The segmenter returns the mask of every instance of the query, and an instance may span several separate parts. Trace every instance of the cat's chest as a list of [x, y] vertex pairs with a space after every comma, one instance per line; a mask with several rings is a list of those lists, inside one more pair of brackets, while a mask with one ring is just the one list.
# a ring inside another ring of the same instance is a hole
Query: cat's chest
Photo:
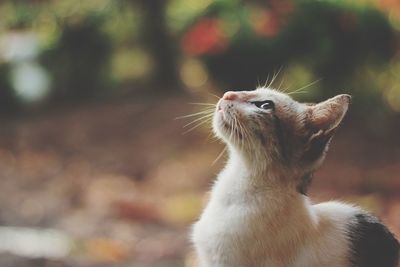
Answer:
[[266, 213], [263, 208], [255, 204], [251, 205], [238, 202], [227, 205], [222, 205], [219, 203], [210, 203], [203, 213], [200, 220], [195, 225], [193, 231], [193, 238], [197, 248], [210, 256], [216, 262], [224, 262], [224, 266], [238, 266], [237, 263], [241, 262], [242, 266], [252, 266], [252, 262], [260, 260], [265, 257], [266, 251], [272, 251], [271, 248], [276, 247], [276, 242], [272, 236], [277, 230], [274, 226], [268, 223], [269, 218], [266, 217]]
[[297, 216], [293, 218], [282, 209], [282, 214], [272, 217], [264, 207], [260, 207], [256, 204], [250, 205], [237, 203], [229, 205], [223, 205], [211, 202], [204, 211], [199, 221], [193, 227], [193, 240], [200, 257], [205, 262], [200, 266], [212, 267], [216, 266], [231, 267], [241, 266], [278, 267], [294, 266], [299, 267], [322, 266], [321, 264], [332, 267], [342, 267], [347, 266], [345, 262], [345, 248], [341, 244], [346, 241], [341, 232], [334, 227], [325, 227], [324, 234], [311, 233], [306, 229], [296, 225], [296, 220], [303, 221]]
[[208, 234], [213, 235], [219, 232], [219, 237], [222, 235], [229, 236], [234, 235], [236, 239], [237, 237], [245, 238], [247, 232], [251, 232], [252, 229], [258, 228], [261, 223], [265, 227], [265, 222], [257, 221], [257, 218], [262, 219], [262, 212], [258, 207], [238, 202], [230, 204], [223, 204], [216, 202], [211, 202], [204, 211], [200, 219], [196, 224], [196, 227], [206, 235]]

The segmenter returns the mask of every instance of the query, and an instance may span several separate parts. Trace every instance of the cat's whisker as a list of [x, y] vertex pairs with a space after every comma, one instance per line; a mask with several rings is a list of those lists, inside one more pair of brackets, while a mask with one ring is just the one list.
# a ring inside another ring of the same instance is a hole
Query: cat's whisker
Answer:
[[192, 131], [200, 126], [206, 124], [204, 123], [209, 123], [211, 121], [210, 117], [209, 119], [202, 121], [199, 123], [195, 125], [186, 131], [182, 133], [185, 134], [186, 134]]
[[235, 128], [234, 126], [234, 132], [235, 134], [234, 139], [236, 143], [240, 143], [238, 142], [239, 140], [239, 136], [237, 123], [237, 119], [235, 116], [234, 123]]
[[281, 89], [282, 86], [284, 82], [284, 79], [282, 78], [280, 83], [277, 89], [277, 91], [282, 92], [283, 92]]
[[183, 128], [185, 128], [199, 121], [207, 119], [215, 114], [212, 113], [210, 114], [208, 114], [196, 119], [191, 122], [190, 122], [183, 126]]
[[216, 135], [214, 131], [213, 123], [213, 119], [215, 118], [211, 118], [210, 121], [211, 121], [210, 126], [210, 130], [206, 138], [206, 141], [209, 141], [214, 142], [216, 140], [220, 140]]
[[223, 155], [227, 149], [227, 146], [225, 146], [223, 150], [219, 153], [215, 160], [213, 161], [211, 165], [213, 166]]
[[275, 73], [274, 74], [272, 78], [270, 83], [268, 84], [267, 88], [271, 87], [271, 86], [279, 75], [282, 69], [282, 67], [280, 67], [278, 71]]
[[213, 143], [218, 142], [221, 140], [217, 137], [211, 137], [213, 138], [209, 139], [209, 142]]
[[243, 140], [244, 136], [240, 122], [240, 120], [237, 120], [237, 129], [239, 138], [239, 142], [240, 146], [243, 146]]
[[290, 95], [297, 94], [301, 94], [308, 93], [308, 91], [300, 91], [298, 92], [294, 92]]
[[222, 97], [220, 97], [212, 93], [208, 92], [207, 93], [212, 96], [217, 98], [218, 100]]
[[214, 134], [213, 130], [212, 132], [212, 128], [211, 126], [211, 131], [209, 132], [207, 136], [206, 141], [215, 142], [220, 140], [220, 138]]
[[234, 117], [234, 122], [233, 126], [234, 124], [233, 133], [234, 133], [233, 137], [234, 143], [238, 144], [236, 143], [238, 143], [237, 141], [238, 137], [237, 126], [237, 119], [238, 118]]
[[302, 87], [295, 90], [295, 91], [289, 92], [286, 94], [290, 95], [302, 90], [307, 88], [321, 81], [323, 79], [321, 78], [319, 79], [318, 79]]
[[237, 142], [239, 146], [243, 146], [243, 134], [242, 129], [240, 125], [240, 120], [236, 119], [236, 128], [237, 138]]
[[188, 104], [194, 105], [209, 106], [216, 107], [216, 104], [210, 103], [206, 103], [196, 102], [192, 102]]
[[233, 124], [229, 123], [229, 136], [228, 140], [230, 140], [232, 136], [232, 125]]
[[267, 78], [263, 86], [263, 88], [266, 88], [268, 85], [269, 79], [269, 75], [268, 73]]
[[245, 140], [249, 139], [248, 138], [248, 133], [244, 126], [243, 125], [239, 120], [238, 123], [238, 124], [241, 131], [242, 137], [241, 142], [241, 146], [244, 147], [245, 145]]
[[230, 122], [230, 133], [229, 140], [231, 140], [233, 136], [233, 128], [234, 130], [233, 123], [233, 119], [231, 119]]
[[274, 74], [271, 79], [271, 80], [267, 86], [267, 88], [270, 88], [271, 86], [274, 82], [277, 76], [275, 75], [277, 74]]
[[238, 141], [239, 146], [242, 146], [243, 144], [243, 135], [242, 130], [240, 124], [240, 120], [237, 120], [236, 123], [237, 127]]
[[213, 133], [213, 131], [210, 131], [207, 136], [206, 138], [206, 142], [213, 139], [215, 137]]
[[289, 90], [290, 87], [291, 89], [292, 83], [290, 83], [287, 87], [282, 90], [283, 93], [287, 94], [288, 90]]
[[252, 141], [249, 131], [244, 127], [243, 126], [244, 132], [243, 144], [249, 146], [252, 144]]
[[199, 116], [201, 115], [213, 113], [216, 110], [213, 108], [209, 108], [211, 109], [207, 109], [199, 112], [186, 115], [177, 117], [176, 116], [175, 121], [176, 119], [180, 119], [189, 118], [195, 116]]
[[210, 132], [207, 137], [206, 139], [206, 143], [208, 141], [213, 143], [220, 140], [217, 136], [216, 136], [212, 134], [214, 133]]

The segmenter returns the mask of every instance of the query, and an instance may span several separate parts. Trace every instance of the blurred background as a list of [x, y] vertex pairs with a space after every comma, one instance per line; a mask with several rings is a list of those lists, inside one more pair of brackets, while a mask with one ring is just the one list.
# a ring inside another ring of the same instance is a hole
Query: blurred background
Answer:
[[400, 239], [400, 4], [397, 0], [313, 1], [277, 0], [72, 0], [66, 1], [44, 0], [0, 1], [0, 266], [9, 267], [98, 267], [102, 266], [159, 267], [196, 267], [188, 236], [190, 226], [196, 219], [205, 203], [213, 179], [226, 160], [226, 154], [213, 164], [224, 146], [210, 137], [210, 125], [194, 116], [179, 120], [175, 118], [201, 111], [209, 107], [190, 103], [215, 103], [226, 90], [250, 90], [267, 83], [290, 93], [296, 100], [316, 102], [340, 93], [353, 94], [353, 102], [350, 111], [332, 144], [325, 163], [315, 175], [310, 194], [315, 202], [336, 198], [356, 203], [379, 216]]

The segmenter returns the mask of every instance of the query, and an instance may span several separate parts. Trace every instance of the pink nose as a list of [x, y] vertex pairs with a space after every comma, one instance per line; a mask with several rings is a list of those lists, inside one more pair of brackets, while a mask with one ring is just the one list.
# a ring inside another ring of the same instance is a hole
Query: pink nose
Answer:
[[230, 91], [229, 91], [225, 93], [222, 98], [224, 100], [234, 100], [239, 98], [239, 95], [237, 93]]

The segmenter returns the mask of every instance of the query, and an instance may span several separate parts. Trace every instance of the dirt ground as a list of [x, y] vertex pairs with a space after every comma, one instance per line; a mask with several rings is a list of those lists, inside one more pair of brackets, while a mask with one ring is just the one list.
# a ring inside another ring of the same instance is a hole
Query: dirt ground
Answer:
[[[206, 202], [206, 193], [210, 187], [213, 179], [223, 165], [224, 156], [213, 166], [214, 160], [223, 148], [222, 144], [209, 137], [209, 128], [201, 127], [183, 135], [183, 127], [189, 120], [176, 120], [177, 117], [200, 110], [189, 102], [216, 101], [203, 96], [177, 96], [173, 97], [148, 97], [93, 104], [43, 113], [37, 113], [2, 122], [0, 129], [0, 225], [42, 230], [53, 229], [63, 235], [70, 245], [61, 256], [46, 256], [39, 253], [29, 257], [23, 252], [18, 253], [0, 253], [0, 267], [35, 266], [57, 267], [62, 266], [79, 267], [122, 266], [145, 267], [193, 266], [194, 257], [188, 239], [188, 230]], [[334, 140], [325, 163], [315, 175], [310, 194], [314, 202], [337, 199], [356, 203], [379, 215], [395, 234], [400, 238], [400, 148], [398, 140], [371, 136], [346, 121]], [[1, 235], [0, 242], [12, 242]]]

